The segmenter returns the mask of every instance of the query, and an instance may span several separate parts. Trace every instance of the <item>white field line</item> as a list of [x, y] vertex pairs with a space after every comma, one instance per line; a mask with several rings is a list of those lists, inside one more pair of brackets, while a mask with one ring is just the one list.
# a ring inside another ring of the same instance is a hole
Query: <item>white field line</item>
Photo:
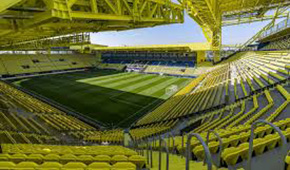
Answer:
[[179, 86], [179, 87], [177, 91], [169, 96], [166, 94], [163, 95], [159, 98], [163, 99], [167, 99], [172, 96], [172, 95], [176, 93], [182, 89], [189, 84], [192, 80], [188, 80], [184, 82]]
[[148, 89], [142, 91], [137, 94], [141, 94], [144, 95], [149, 96], [160, 90], [164, 89], [165, 91], [165, 88], [172, 84], [173, 84], [178, 81], [180, 80], [178, 79], [173, 78], [168, 80], [167, 80], [160, 84], [158, 84]]
[[[125, 119], [124, 119], [115, 126], [117, 126], [130, 119], [138, 114], [144, 110], [152, 105], [158, 101], [160, 100], [158, 99], [156, 99], [147, 105], [143, 107], [139, 110]], [[133, 124], [139, 120], [144, 116], [146, 115], [143, 115], [143, 116], [136, 120]]]

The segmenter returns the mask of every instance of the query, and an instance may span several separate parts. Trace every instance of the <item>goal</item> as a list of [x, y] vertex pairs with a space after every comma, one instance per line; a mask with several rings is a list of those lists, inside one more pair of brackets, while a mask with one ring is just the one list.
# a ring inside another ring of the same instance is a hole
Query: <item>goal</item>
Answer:
[[178, 86], [176, 85], [172, 85], [166, 88], [166, 92], [165, 92], [167, 96], [171, 96], [172, 95], [178, 91]]

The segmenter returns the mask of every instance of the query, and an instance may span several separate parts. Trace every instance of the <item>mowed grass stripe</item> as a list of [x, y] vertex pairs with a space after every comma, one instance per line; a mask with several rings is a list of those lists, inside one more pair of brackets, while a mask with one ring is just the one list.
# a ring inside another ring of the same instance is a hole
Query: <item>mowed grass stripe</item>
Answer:
[[[118, 77], [121, 76], [127, 75], [130, 73], [117, 73], [119, 74], [115, 74], [103, 76], [98, 77], [88, 78], [81, 80], [79, 81], [84, 82], [93, 82], [107, 79], [112, 78]], [[98, 76], [97, 74], [96, 76]]]
[[148, 86], [155, 83], [160, 81], [160, 80], [164, 78], [162, 77], [157, 76], [153, 76], [153, 77], [147, 80], [139, 82], [139, 83], [127, 85], [126, 87], [120, 88], [120, 90], [124, 91], [128, 91], [132, 93], [138, 93], [136, 92], [140, 91], [140, 89], [148, 88]]
[[[136, 74], [124, 74], [126, 75], [115, 76], [117, 77], [103, 79], [99, 81], [87, 81], [86, 79], [80, 80], [77, 81], [79, 82], [95, 85], [109, 83], [111, 83], [124, 79], [132, 77], [139, 76]], [[107, 77], [106, 75], [105, 77]]]
[[[100, 93], [104, 94], [102, 91], [106, 90], [104, 89], [109, 89], [107, 90], [112, 92], [108, 92], [106, 95], [112, 96], [122, 92], [118, 89], [111, 91], [113, 90], [108, 90], [112, 88], [106, 87], [111, 83], [122, 81], [123, 79], [128, 80], [128, 76], [124, 76], [110, 81], [106, 81], [106, 84], [100, 84], [92, 82], [88, 83], [84, 83], [84, 86], [92, 86], [92, 88], [84, 88], [86, 89], [80, 88], [79, 90], [75, 91], [73, 95], [78, 95], [82, 96], [84, 95], [82, 91], [85, 90], [84, 92], [87, 93], [98, 92], [102, 92]], [[130, 73], [133, 74], [130, 76], [131, 78], [139, 76], [139, 74]]]
[[[123, 75], [125, 73], [116, 72], [115, 73], [117, 74], [111, 74], [114, 73], [114, 72], [104, 71], [92, 71], [94, 72], [89, 72], [86, 74], [82, 73], [84, 72], [72, 73], [59, 74], [53, 75], [49, 75], [41, 77], [37, 77], [44, 80], [53, 78], [54, 79], [65, 80], [65, 81], [69, 80], [84, 79], [86, 80], [95, 78], [104, 79], [108, 77], [115, 76]], [[94, 76], [93, 77], [93, 78], [90, 77]]]
[[[58, 75], [45, 76], [37, 78], [36, 77], [20, 83], [21, 86], [25, 87], [65, 105], [73, 109], [105, 123], [112, 124], [110, 123], [116, 124], [132, 115], [140, 110], [140, 106], [145, 107], [152, 102], [156, 103], [163, 101], [161, 98], [164, 95], [166, 87], [148, 96], [139, 93], [150, 88], [155, 88], [167, 81], [173, 79], [181, 79], [179, 78], [166, 76], [152, 75], [145, 76], [135, 73], [123, 73], [104, 70], [93, 70], [80, 73], [73, 73]], [[136, 118], [131, 119], [122, 124], [125, 128], [139, 116], [137, 114]], [[98, 78], [91, 82], [87, 82], [86, 80], [93, 80], [93, 78]], [[97, 82], [101, 84], [91, 84]], [[159, 95], [160, 97], [153, 97]], [[125, 89], [128, 92], [124, 92]]]
[[[174, 83], [170, 84], [173, 85], [177, 85], [178, 87], [178, 91], [186, 86], [190, 81], [189, 79], [178, 79], [178, 81]], [[157, 91], [151, 95], [156, 97], [158, 96], [163, 99], [167, 99], [169, 97], [166, 93], [166, 88], [162, 89], [158, 91]]]
[[[108, 83], [114, 82], [118, 82], [124, 79], [127, 80], [128, 78], [128, 76], [122, 76], [109, 81], [106, 81], [106, 84], [100, 84], [93, 82], [88, 83], [84, 83], [82, 82], [78, 84], [74, 84], [74, 86], [72, 87], [67, 87], [64, 91], [68, 92], [73, 90], [75, 92], [67, 94], [71, 97], [75, 97], [80, 96], [82, 97], [87, 95], [84, 93], [94, 93], [99, 92], [100, 94], [111, 95], [115, 95], [121, 92], [122, 91], [113, 91], [108, 89], [111, 89], [107, 87]], [[134, 74], [130, 73], [133, 74], [129, 77], [135, 77], [139, 76], [138, 74]], [[115, 89], [118, 90], [120, 89]], [[91, 85], [91, 89], [90, 87]]]
[[[143, 95], [150, 96], [156, 92], [162, 89], [166, 88], [170, 85], [173, 84], [179, 80], [175, 78], [170, 78], [172, 79], [169, 79], [157, 85], [153, 86], [150, 86], [152, 87], [138, 93], [139, 94]], [[158, 97], [160, 96], [155, 96]]]
[[[167, 80], [170, 77], [165, 77], [159, 76], [155, 78], [151, 81], [147, 81], [146, 83], [144, 82], [145, 83], [140, 83], [138, 86], [138, 88], [134, 87], [132, 88], [132, 86], [130, 91], [131, 93], [140, 94], [138, 93], [152, 87], [153, 86], [157, 85]], [[123, 94], [122, 96], [124, 96]], [[150, 95], [149, 97], [151, 97]], [[134, 100], [133, 98], [132, 100]], [[133, 89], [134, 88], [134, 91]]]
[[[85, 93], [98, 92], [101, 94], [105, 94], [111, 92], [112, 94], [111, 90], [106, 90], [106, 88], [99, 87], [94, 85], [91, 85], [87, 83], [80, 83], [66, 79], [61, 79], [55, 78], [57, 79], [47, 79], [43, 81], [38, 80], [34, 79], [29, 82], [28, 86], [31, 86], [34, 90], [38, 90], [41, 89], [49, 91], [53, 93], [58, 92], [58, 93], [66, 95], [68, 97], [77, 98], [79, 94], [79, 96], [85, 95], [83, 94]], [[23, 84], [26, 86], [28, 85]]]
[[118, 86], [121, 86], [125, 84], [135, 84], [136, 81], [142, 80], [148, 77], [152, 77], [151, 75], [145, 74], [141, 74], [138, 76], [133, 78], [127, 79], [113, 83], [106, 85], [106, 87], [116, 89], [118, 89]]
[[152, 82], [154, 82], [156, 78], [157, 77], [153, 75], [149, 75], [151, 76], [148, 76], [144, 78], [133, 82], [131, 82], [124, 84], [114, 87], [116, 89], [118, 89], [122, 91], [133, 92], [133, 90], [140, 87], [151, 83]]
[[[160, 99], [152, 97], [153, 96], [147, 96], [138, 94], [138, 92], [143, 91], [153, 86], [160, 84], [165, 81], [169, 79], [171, 79], [171, 77], [157, 76], [151, 81], [152, 82], [148, 81], [147, 80], [146, 84], [142, 83], [144, 84], [141, 83], [138, 88], [134, 87], [136, 89], [134, 90], [130, 89], [130, 93], [123, 93], [119, 95], [116, 95], [116, 98], [123, 100], [140, 105], [142, 105], [147, 106], [148, 104]], [[144, 96], [142, 97], [135, 98], [133, 94], [137, 94], [135, 95]]]
[[[62, 88], [67, 88], [67, 87], [75, 86], [75, 89], [80, 89], [84, 87], [87, 88], [87, 85], [85, 84], [79, 83], [78, 87], [74, 85], [76, 85], [75, 79], [77, 78], [73, 75], [77, 75], [75, 73], [73, 74], [65, 74], [48, 76], [33, 78], [29, 79], [29, 81], [25, 82], [31, 84], [44, 82], [46, 82], [41, 84], [47, 84], [52, 88], [55, 90]], [[106, 72], [104, 73], [100, 72], [94, 72], [94, 75], [97, 73], [96, 75], [104, 77], [108, 77], [106, 76]], [[82, 73], [81, 75], [79, 72], [79, 76], [76, 77], [80, 78], [84, 78], [88, 76], [88, 75]], [[88, 74], [90, 74], [89, 72]]]

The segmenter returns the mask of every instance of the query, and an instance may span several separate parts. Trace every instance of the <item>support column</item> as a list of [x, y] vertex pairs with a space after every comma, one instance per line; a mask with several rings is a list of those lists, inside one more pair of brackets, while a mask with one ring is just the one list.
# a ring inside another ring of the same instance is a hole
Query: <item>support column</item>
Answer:
[[212, 34], [212, 40], [211, 45], [213, 52], [213, 60], [215, 64], [217, 62], [220, 61], [220, 57], [221, 43], [221, 35], [222, 37], [221, 27], [219, 28], [215, 28], [215, 29]]
[[220, 61], [220, 52], [222, 45], [222, 15], [219, 10], [219, 5], [217, 1], [214, 5], [214, 7], [215, 19], [216, 23], [212, 29], [212, 40], [211, 44], [213, 52], [213, 57], [214, 63]]

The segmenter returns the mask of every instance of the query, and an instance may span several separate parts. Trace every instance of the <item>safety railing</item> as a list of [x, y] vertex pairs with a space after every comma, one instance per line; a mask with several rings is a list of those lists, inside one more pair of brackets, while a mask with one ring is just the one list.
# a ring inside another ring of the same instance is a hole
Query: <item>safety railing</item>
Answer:
[[259, 39], [262, 39], [266, 37], [276, 33], [289, 27], [290, 27], [290, 19], [286, 19], [275, 25], [266, 31], [261, 35]]
[[283, 163], [287, 154], [287, 140], [286, 138], [280, 129], [276, 126], [275, 125], [264, 120], [258, 120], [252, 124], [251, 128], [251, 132], [249, 144], [248, 160], [246, 170], [250, 170], [252, 169], [251, 164], [252, 155], [253, 149], [254, 131], [258, 125], [266, 124], [272, 127], [279, 135], [281, 139], [282, 144], [281, 149], [280, 160], [279, 160], [282, 164], [281, 170], [284, 170], [285, 168], [285, 164]]
[[189, 170], [190, 168], [191, 152], [191, 141], [192, 137], [194, 137], [198, 139], [202, 145], [205, 152], [205, 161], [207, 165], [208, 170], [212, 170], [212, 159], [211, 154], [207, 145], [199, 134], [195, 133], [192, 133], [188, 135], [186, 149], [186, 170]]
[[207, 134], [207, 136], [206, 145], [208, 146], [209, 137], [212, 132], [217, 138], [219, 142], [219, 151], [217, 157], [216, 166], [219, 167], [220, 167], [220, 162], [221, 156], [223, 149], [223, 143], [221, 138], [218, 133], [217, 133], [213, 130], [209, 130]]
[[172, 150], [169, 150], [170, 152], [174, 154], [175, 150], [174, 148], [175, 146], [175, 137], [173, 133], [172, 132], [168, 133], [168, 137], [167, 135], [168, 139], [168, 146], [169, 148], [171, 144], [170, 140], [172, 140]]
[[164, 138], [160, 136], [159, 139], [159, 159], [158, 170], [161, 170], [162, 166], [162, 148], [163, 150], [162, 144], [164, 144], [165, 148], [164, 146], [166, 153], [166, 170], [169, 170], [169, 148], [167, 143], [164, 139]]

